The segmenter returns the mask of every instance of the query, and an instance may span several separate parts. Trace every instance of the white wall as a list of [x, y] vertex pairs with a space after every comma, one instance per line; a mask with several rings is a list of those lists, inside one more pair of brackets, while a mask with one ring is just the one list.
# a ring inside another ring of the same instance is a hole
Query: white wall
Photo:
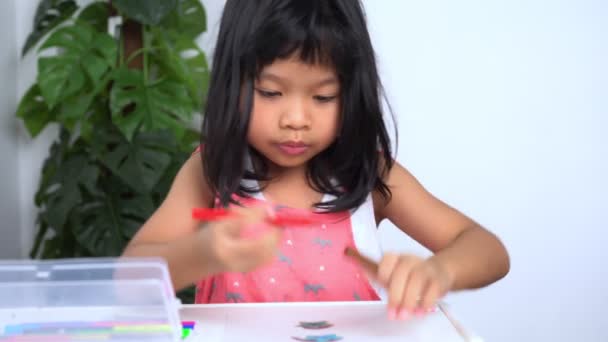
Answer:
[[[512, 255], [512, 271], [505, 280], [485, 289], [451, 296], [448, 300], [461, 320], [489, 341], [608, 341], [608, 331], [600, 328], [607, 322], [601, 309], [608, 306], [608, 273], [606, 269], [608, 234], [607, 173], [608, 135], [601, 133], [608, 128], [608, 46], [606, 42], [608, 4], [600, 0], [439, 1], [365, 0], [373, 40], [376, 47], [383, 79], [396, 115], [400, 137], [398, 160], [411, 170], [433, 193], [471, 216], [500, 236]], [[49, 138], [55, 135], [49, 131], [46, 136], [32, 141], [22, 135], [19, 141], [20, 197], [22, 248], [25, 253], [30, 243], [34, 209], [31, 199], [36, 188], [40, 165], [45, 156]], [[385, 248], [422, 253], [426, 252], [387, 224], [381, 228]], [[201, 38], [200, 43], [208, 53], [212, 50], [223, 0], [203, 0], [209, 15], [209, 34]], [[17, 1], [17, 39], [20, 47], [29, 29], [36, 1]], [[34, 61], [26, 58], [19, 67], [18, 95], [22, 94], [34, 77]], [[5, 161], [7, 152], [2, 141], [0, 155]]]
[[15, 23], [15, 0], [3, 0], [0, 6], [0, 46], [0, 73], [2, 80], [0, 87], [0, 192], [0, 234], [0, 258], [12, 258], [20, 256], [20, 226], [18, 210], [19, 206], [19, 200], [17, 165], [15, 154], [17, 147], [17, 137], [15, 132], [17, 121], [14, 116], [17, 101], [15, 85], [17, 81], [17, 53], [15, 35], [16, 28]]
[[[21, 257], [27, 257], [35, 235], [34, 229], [37, 209], [34, 205], [34, 195], [37, 189], [42, 165], [47, 155], [50, 144], [56, 136], [56, 128], [52, 126], [46, 128], [37, 138], [32, 140], [19, 119], [18, 124], [18, 138], [17, 157], [20, 176], [19, 181], [19, 213], [21, 225], [19, 249]], [[21, 98], [33, 83], [36, 77], [36, 60], [35, 49], [30, 50], [28, 55], [21, 57], [21, 50], [27, 36], [31, 32], [34, 14], [39, 1], [25, 0], [16, 1], [16, 20], [15, 24], [16, 30], [15, 35], [18, 60], [17, 72], [18, 76], [16, 85], [17, 99]]]
[[[512, 271], [505, 280], [488, 288], [449, 299], [461, 319], [489, 341], [608, 341], [604, 308], [608, 306], [608, 244], [608, 147], [608, 47], [606, 43], [608, 2], [588, 0], [571, 1], [527, 0], [489, 1], [474, 0], [438, 1], [366, 0], [366, 4], [373, 37], [381, 65], [382, 75], [397, 116], [400, 139], [398, 158], [435, 194], [473, 217], [499, 235], [505, 242], [512, 256]], [[386, 246], [408, 250], [413, 244], [398, 239], [394, 228], [387, 227], [383, 233]]]

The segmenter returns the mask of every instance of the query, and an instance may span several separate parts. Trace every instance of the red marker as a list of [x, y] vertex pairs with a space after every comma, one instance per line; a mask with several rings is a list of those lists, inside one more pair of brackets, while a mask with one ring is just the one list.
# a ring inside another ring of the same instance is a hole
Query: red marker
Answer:
[[[311, 225], [317, 223], [315, 220], [303, 215], [298, 215], [294, 213], [287, 214], [277, 213], [274, 218], [268, 218], [269, 222], [275, 225], [282, 226], [292, 226]], [[203, 221], [215, 221], [235, 216], [234, 212], [225, 209], [217, 208], [196, 208], [192, 210], [192, 218]]]

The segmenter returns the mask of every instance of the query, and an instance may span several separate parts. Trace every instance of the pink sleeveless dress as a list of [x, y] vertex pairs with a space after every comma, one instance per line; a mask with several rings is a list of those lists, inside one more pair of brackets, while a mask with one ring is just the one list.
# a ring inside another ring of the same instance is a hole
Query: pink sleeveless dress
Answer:
[[[362, 206], [354, 211], [328, 214], [283, 207], [277, 207], [276, 211], [289, 212], [304, 212], [319, 222], [313, 226], [297, 227], [286, 227], [283, 231], [278, 253], [271, 263], [247, 273], [225, 273], [217, 274], [201, 280], [197, 285], [195, 303], [243, 303], [333, 301], [372, 301], [385, 299], [385, 294], [382, 288], [371, 283], [358, 265], [343, 254], [345, 246], [355, 247], [363, 254], [378, 261], [381, 256], [371, 194]], [[245, 206], [256, 201], [264, 201], [262, 194], [256, 194], [253, 198], [241, 199]]]

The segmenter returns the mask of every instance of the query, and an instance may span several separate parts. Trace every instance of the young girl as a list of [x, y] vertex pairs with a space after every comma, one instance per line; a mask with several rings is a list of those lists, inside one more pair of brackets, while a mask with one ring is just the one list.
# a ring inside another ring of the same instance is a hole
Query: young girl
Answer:
[[[228, 0], [225, 5], [213, 61], [213, 68], [204, 119], [201, 147], [181, 168], [165, 201], [133, 239], [123, 255], [130, 256], [162, 256], [167, 260], [175, 288], [180, 289], [197, 282], [196, 303], [310, 301], [387, 300], [390, 318], [405, 318], [410, 313], [429, 309], [448, 291], [486, 286], [505, 276], [509, 268], [508, 254], [498, 239], [473, 221], [428, 193], [407, 170], [392, 159], [390, 143], [381, 108], [378, 74], [361, 4], [354, 0]], [[381, 253], [377, 236], [377, 224], [386, 219], [434, 253], [428, 259], [413, 255]], [[190, 215], [194, 207], [232, 207], [236, 216], [203, 225]], [[311, 226], [275, 227], [266, 219], [276, 213], [307, 215], [318, 223]], [[351, 246], [380, 264], [376, 274], [368, 274], [343, 254], [345, 246]]]

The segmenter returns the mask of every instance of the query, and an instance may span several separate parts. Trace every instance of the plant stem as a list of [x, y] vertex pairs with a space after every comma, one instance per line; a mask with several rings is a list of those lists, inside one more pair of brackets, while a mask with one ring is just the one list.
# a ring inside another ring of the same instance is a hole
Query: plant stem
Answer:
[[156, 50], [160, 50], [159, 48], [155, 48], [153, 47], [148, 49], [142, 48], [141, 48], [132, 53], [126, 61], [125, 64], [129, 64], [133, 59], [137, 57], [145, 51], [147, 51], [151, 52]]
[[149, 71], [148, 58], [150, 45], [149, 38], [148, 25], [142, 25], [143, 48], [143, 69], [144, 85], [145, 83], [147, 86], [149, 74], [148, 76]]
[[124, 24], [120, 24], [119, 43], [119, 66], [122, 67], [124, 63], [126, 58], [125, 54], [125, 50], [124, 46], [125, 42], [124, 31]]

